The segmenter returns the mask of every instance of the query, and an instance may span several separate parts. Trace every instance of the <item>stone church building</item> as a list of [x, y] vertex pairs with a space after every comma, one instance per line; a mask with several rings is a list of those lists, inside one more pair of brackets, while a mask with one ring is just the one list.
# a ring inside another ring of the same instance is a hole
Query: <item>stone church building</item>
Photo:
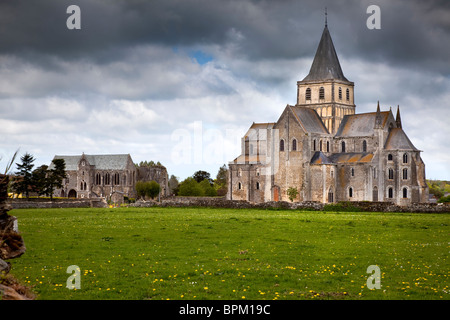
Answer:
[[122, 202], [124, 197], [132, 198], [136, 198], [136, 192], [135, 187], [137, 181], [149, 181], [154, 180], [160, 184], [161, 188], [161, 196], [166, 196], [169, 194], [167, 169], [163, 166], [143, 167], [136, 167], [130, 155], [125, 154], [88, 155], [83, 153], [82, 155], [76, 155], [66, 156], [56, 155], [53, 159], [64, 159], [66, 167], [66, 177], [63, 181], [63, 187], [54, 191], [54, 196], [60, 197], [79, 198], [103, 198], [117, 202]]
[[297, 82], [297, 105], [287, 105], [278, 120], [272, 123], [253, 123], [241, 141], [241, 154], [234, 160], [229, 163], [229, 182], [227, 198], [234, 200], [246, 200], [252, 202], [289, 201], [287, 190], [294, 187], [299, 193], [294, 201], [316, 201], [324, 203], [331, 203], [341, 201], [387, 201], [402, 205], [428, 201], [428, 189], [425, 179], [425, 166], [418, 150], [403, 131], [399, 107], [394, 117], [392, 110], [381, 111], [379, 103], [374, 105], [374, 112], [357, 114], [354, 99], [354, 83], [344, 77], [327, 25], [326, 24], [309, 73], [303, 80]]

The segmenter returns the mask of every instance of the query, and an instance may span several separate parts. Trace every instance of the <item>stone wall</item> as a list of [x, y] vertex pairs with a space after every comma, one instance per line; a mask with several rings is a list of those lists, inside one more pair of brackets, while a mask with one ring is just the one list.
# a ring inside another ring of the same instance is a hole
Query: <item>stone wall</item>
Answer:
[[398, 206], [392, 203], [386, 202], [341, 202], [333, 204], [326, 204], [311, 201], [299, 202], [273, 201], [261, 203], [252, 203], [242, 200], [228, 200], [224, 198], [198, 197], [169, 197], [160, 202], [152, 201], [139, 201], [129, 206], [138, 207], [208, 207], [221, 208], [248, 209], [252, 208], [257, 209], [276, 209], [299, 210], [310, 210], [334, 212], [335, 211], [354, 211], [377, 212], [399, 212], [422, 213], [450, 213], [450, 205], [430, 203], [419, 203], [406, 206]]
[[88, 207], [98, 208], [107, 207], [106, 199], [100, 198], [96, 198], [94, 199], [54, 199], [53, 201], [49, 201], [46, 199], [27, 200], [25, 199], [11, 199], [10, 202], [12, 209], [40, 208], [90, 208]]

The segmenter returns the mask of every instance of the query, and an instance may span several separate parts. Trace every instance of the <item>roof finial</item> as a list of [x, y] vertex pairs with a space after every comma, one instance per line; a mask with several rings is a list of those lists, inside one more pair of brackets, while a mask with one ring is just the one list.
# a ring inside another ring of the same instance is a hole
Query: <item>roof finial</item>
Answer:
[[327, 7], [325, 7], [325, 27], [327, 27]]

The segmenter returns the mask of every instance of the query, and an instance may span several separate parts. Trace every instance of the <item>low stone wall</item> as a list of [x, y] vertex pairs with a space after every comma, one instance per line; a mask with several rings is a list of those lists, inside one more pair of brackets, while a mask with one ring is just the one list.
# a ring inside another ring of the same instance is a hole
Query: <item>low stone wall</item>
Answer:
[[450, 213], [450, 205], [445, 204], [427, 203], [419, 203], [408, 206], [398, 206], [392, 203], [386, 202], [344, 202], [333, 204], [325, 204], [317, 202], [288, 202], [282, 201], [276, 202], [252, 203], [245, 201], [227, 200], [224, 198], [198, 197], [172, 197], [161, 200], [161, 202], [151, 201], [139, 201], [129, 206], [138, 207], [151, 207], [155, 206], [162, 207], [206, 207], [227, 208], [244, 209], [248, 208], [263, 209], [288, 209], [299, 210], [336, 211], [354, 211], [377, 212], [400, 212], [423, 213]]
[[107, 207], [106, 201], [102, 198], [97, 198], [93, 199], [55, 199], [52, 201], [45, 199], [33, 199], [29, 200], [23, 199], [11, 199], [8, 201], [12, 208], [13, 209], [39, 208], [87, 208], [91, 207], [98, 208]]
[[[253, 208], [256, 209], [287, 209], [296, 210], [337, 211], [354, 211], [377, 212], [399, 212], [422, 213], [450, 213], [450, 204], [423, 203], [419, 203], [408, 206], [398, 206], [392, 203], [386, 202], [343, 202], [332, 204], [325, 204], [317, 202], [287, 202], [283, 201], [275, 202], [253, 203], [246, 201], [228, 200], [223, 197], [167, 197], [160, 202], [154, 201], [145, 201], [139, 200], [128, 206], [137, 207], [209, 207], [222, 208], [245, 209]], [[94, 199], [56, 199], [52, 202], [45, 199], [28, 200], [24, 199], [11, 199], [8, 201], [12, 209], [35, 208], [81, 208], [96, 207], [94, 208], [108, 207], [104, 198], [96, 198]]]

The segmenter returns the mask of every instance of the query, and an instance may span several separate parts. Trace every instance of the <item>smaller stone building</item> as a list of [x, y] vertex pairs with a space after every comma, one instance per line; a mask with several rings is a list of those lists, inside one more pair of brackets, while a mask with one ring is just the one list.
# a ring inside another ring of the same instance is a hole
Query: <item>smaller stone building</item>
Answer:
[[[55, 190], [54, 196], [74, 198], [93, 198], [102, 197], [116, 202], [124, 197], [136, 198], [135, 186], [137, 175], [137, 171], [130, 154], [92, 155], [83, 154], [82, 155], [68, 156], [62, 156], [56, 155], [54, 159], [65, 159], [67, 177], [63, 181], [63, 188]], [[52, 165], [48, 167], [51, 169]]]

